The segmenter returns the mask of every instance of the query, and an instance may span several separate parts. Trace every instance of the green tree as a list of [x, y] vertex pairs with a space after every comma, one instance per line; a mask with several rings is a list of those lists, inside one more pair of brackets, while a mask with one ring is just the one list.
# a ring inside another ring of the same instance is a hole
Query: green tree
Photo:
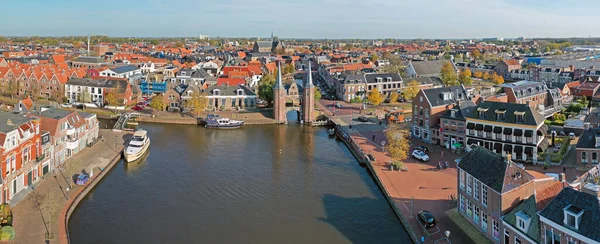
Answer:
[[164, 110], [165, 109], [165, 105], [164, 98], [162, 94], [160, 94], [158, 95], [153, 97], [149, 105], [152, 108], [159, 112]]
[[295, 71], [295, 67], [293, 63], [288, 63], [290, 64], [285, 65], [283, 69], [283, 73], [286, 74], [290, 74], [294, 72]]
[[408, 158], [410, 148], [410, 144], [408, 138], [410, 134], [407, 130], [400, 129], [398, 125], [394, 123], [389, 124], [385, 134], [387, 142], [386, 149], [389, 153], [390, 157], [397, 161], [402, 161]]
[[79, 97], [79, 102], [86, 103], [90, 103], [91, 101], [91, 95], [89, 91], [87, 89], [83, 89]]
[[158, 45], [159, 44], [159, 40], [155, 39], [154, 39], [150, 41], [150, 44], [154, 45]]
[[187, 107], [193, 111], [196, 118], [204, 111], [205, 111], [208, 106], [209, 99], [208, 101], [208, 99], [205, 95], [194, 92], [192, 95], [191, 99], [187, 102]]
[[446, 62], [443, 66], [441, 70], [441, 79], [444, 84], [444, 85], [449, 86], [455, 85], [457, 81], [457, 75], [455, 70], [453, 66], [450, 62]]
[[106, 95], [104, 101], [105, 105], [109, 105], [115, 107], [114, 111], [115, 110], [116, 112], [116, 107], [118, 104], [118, 99], [116, 93], [117, 92], [110, 91], [114, 89], [110, 89]]
[[402, 94], [404, 99], [408, 100], [412, 100], [418, 93], [420, 89], [419, 88], [420, 83], [416, 80], [412, 80], [410, 81], [409, 81], [405, 89], [402, 90]]
[[450, 52], [451, 51], [451, 47], [448, 45], [446, 45], [443, 49], [444, 52]]
[[11, 99], [14, 99], [14, 95], [16, 95], [18, 91], [19, 85], [18, 81], [12, 79], [8, 81], [8, 83], [6, 91], [11, 97]]
[[370, 61], [373, 62], [377, 62], [375, 61], [379, 60], [379, 56], [377, 54], [373, 53], [370, 57]]
[[322, 96], [321, 92], [319, 88], [316, 88], [314, 91], [314, 97], [315, 101], [316, 101], [320, 100]]
[[482, 56], [481, 52], [477, 49], [476, 49], [472, 51], [472, 56], [477, 60], [481, 60], [483, 56]]
[[390, 103], [397, 103], [397, 98], [398, 100], [399, 94], [396, 92], [392, 92], [390, 95]]
[[465, 68], [461, 73], [460, 71], [459, 78], [459, 82], [464, 85], [468, 85], [467, 86], [472, 84], [471, 73], [470, 69], [469, 68]]
[[261, 79], [259, 80], [258, 93], [259, 98], [267, 102], [267, 107], [271, 106], [274, 96], [273, 92], [273, 88], [275, 80], [271, 75], [267, 73], [267, 74], [263, 75]]
[[377, 87], [375, 87], [369, 93], [367, 98], [370, 103], [374, 105], [380, 105], [383, 101], [383, 97], [380, 93]]

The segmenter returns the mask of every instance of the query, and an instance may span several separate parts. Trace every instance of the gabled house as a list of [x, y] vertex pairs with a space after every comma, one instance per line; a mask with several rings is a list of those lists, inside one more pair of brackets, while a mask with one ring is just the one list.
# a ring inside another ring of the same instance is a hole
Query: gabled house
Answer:
[[254, 92], [245, 86], [242, 85], [230, 86], [217, 85], [208, 87], [204, 90], [202, 94], [207, 96], [209, 100], [209, 109], [214, 110], [228, 110], [234, 108], [252, 108], [256, 106], [256, 102], [257, 96]]
[[127, 81], [120, 79], [118, 80], [103, 78], [94, 79], [90, 78], [70, 78], [65, 85], [65, 96], [69, 103], [81, 102], [84, 103], [93, 103], [99, 106], [104, 106], [106, 102], [105, 99], [110, 92], [114, 93], [117, 98], [120, 105], [128, 105], [134, 102], [132, 87]]
[[458, 70], [451, 61], [445, 60], [439, 60], [437, 61], [409, 61], [406, 69], [406, 73], [410, 78], [421, 77], [437, 77], [441, 76], [441, 70], [444, 65], [448, 63], [451, 64], [455, 71], [458, 72]]
[[522, 67], [518, 60], [512, 59], [508, 60], [502, 60], [497, 63], [495, 68], [494, 71], [499, 75], [505, 78], [509, 77], [511, 71], [521, 69]]
[[135, 80], [143, 78], [142, 77], [142, 72], [140, 68], [134, 65], [123, 65], [125, 66], [120, 66], [102, 71], [101, 73], [100, 71], [100, 76], [109, 77], [115, 77], [127, 79], [132, 84]]
[[41, 118], [41, 129], [50, 133], [51, 141], [54, 146], [54, 153], [53, 157], [55, 166], [61, 165], [64, 161], [74, 155], [87, 146], [88, 142], [87, 132], [88, 134], [87, 120], [78, 112], [59, 109], [52, 108], [34, 113], [29, 113], [27, 117], [37, 117]]

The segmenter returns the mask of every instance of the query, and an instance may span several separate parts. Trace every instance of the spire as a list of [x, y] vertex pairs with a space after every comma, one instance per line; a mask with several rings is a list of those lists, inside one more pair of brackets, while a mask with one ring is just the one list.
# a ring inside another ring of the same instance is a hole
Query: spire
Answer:
[[311, 63], [309, 60], [308, 65], [307, 82], [306, 81], [305, 88], [310, 88], [314, 87], [312, 78]]
[[274, 89], [284, 89], [284, 87], [282, 83], [282, 79], [281, 70], [280, 62], [279, 60], [277, 70], [276, 83], [274, 87]]
[[271, 36], [271, 41], [274, 41], [274, 38], [273, 31], [272, 29]]

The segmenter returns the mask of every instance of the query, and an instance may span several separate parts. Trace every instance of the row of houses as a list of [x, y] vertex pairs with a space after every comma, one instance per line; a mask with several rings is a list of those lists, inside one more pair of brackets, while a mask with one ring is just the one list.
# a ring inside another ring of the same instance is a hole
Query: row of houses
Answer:
[[597, 225], [600, 214], [600, 187], [598, 180], [600, 166], [596, 166], [571, 183], [567, 183], [564, 174], [559, 174], [558, 179], [535, 172], [526, 170], [511, 160], [511, 154], [504, 156], [483, 147], [475, 147], [472, 151], [463, 157], [458, 165], [458, 177], [457, 181], [458, 195], [458, 212], [472, 225], [494, 243], [520, 244], [525, 243], [600, 243], [600, 233]]
[[19, 102], [13, 112], [0, 111], [0, 145], [1, 173], [2, 181], [0, 185], [2, 192], [0, 199], [2, 203], [11, 202], [19, 193], [35, 184], [43, 176], [61, 165], [68, 159], [93, 143], [98, 137], [99, 129], [97, 115], [83, 112], [77, 112], [48, 107], [34, 107], [31, 99], [26, 99]]

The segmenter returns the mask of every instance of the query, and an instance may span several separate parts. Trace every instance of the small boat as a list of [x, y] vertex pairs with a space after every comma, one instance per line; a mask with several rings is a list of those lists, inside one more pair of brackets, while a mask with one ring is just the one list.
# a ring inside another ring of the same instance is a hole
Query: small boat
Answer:
[[335, 129], [334, 128], [330, 128], [329, 130], [328, 128], [328, 133], [330, 137], [334, 137], [335, 135]]
[[127, 123], [125, 123], [129, 126], [138, 126], [139, 123], [135, 121], [127, 121]]
[[244, 121], [232, 120], [228, 118], [221, 118], [217, 115], [211, 115], [210, 117], [209, 115], [205, 121], [204, 127], [209, 128], [229, 129], [233, 129], [240, 128], [244, 123]]
[[148, 149], [150, 144], [150, 140], [145, 130], [139, 130], [134, 133], [132, 140], [129, 143], [128, 147], [125, 149], [124, 153], [125, 161], [132, 162], [142, 157], [146, 153]]

